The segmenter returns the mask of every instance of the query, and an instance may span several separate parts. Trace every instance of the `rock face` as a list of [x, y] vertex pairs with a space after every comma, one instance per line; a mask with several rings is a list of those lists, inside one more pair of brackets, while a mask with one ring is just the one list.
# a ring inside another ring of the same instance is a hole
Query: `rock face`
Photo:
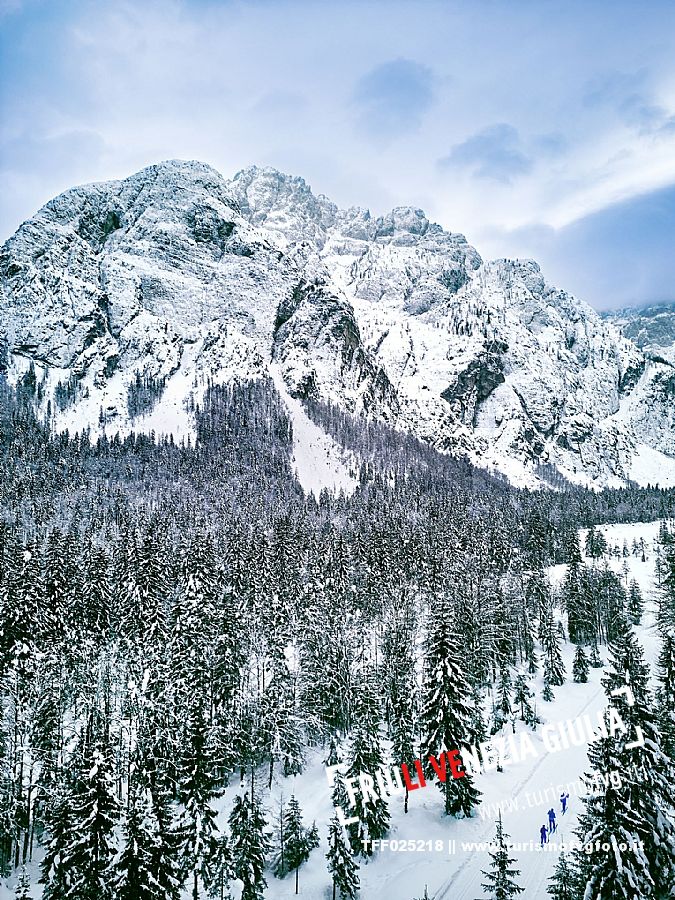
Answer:
[[627, 398], [623, 412], [637, 438], [644, 444], [671, 456], [675, 456], [675, 304], [663, 304], [642, 309], [623, 310], [605, 314], [605, 318], [617, 328], [641, 350], [643, 355], [635, 369], [626, 373], [625, 391]]
[[129, 429], [128, 387], [139, 374], [167, 385], [155, 413], [132, 424], [185, 436], [191, 430], [187, 400], [198, 402], [207, 382], [280, 373], [291, 395], [301, 399], [316, 397], [410, 430], [441, 449], [468, 454], [478, 464], [497, 468], [521, 483], [534, 484], [544, 464], [581, 483], [616, 484], [637, 476], [634, 463], [643, 445], [663, 455], [663, 465], [675, 472], [673, 340], [659, 352], [631, 317], [603, 319], [581, 302], [547, 284], [534, 261], [484, 261], [462, 235], [446, 232], [414, 207], [400, 207], [379, 218], [358, 207], [343, 211], [322, 195], [315, 196], [303, 180], [268, 169], [249, 168], [228, 181], [202, 163], [171, 161], [147, 168], [125, 180], [74, 188], [47, 204], [7, 242], [0, 253], [0, 326], [6, 347], [1, 363], [14, 380], [32, 363], [43, 381], [44, 411], [54, 417], [56, 428]]

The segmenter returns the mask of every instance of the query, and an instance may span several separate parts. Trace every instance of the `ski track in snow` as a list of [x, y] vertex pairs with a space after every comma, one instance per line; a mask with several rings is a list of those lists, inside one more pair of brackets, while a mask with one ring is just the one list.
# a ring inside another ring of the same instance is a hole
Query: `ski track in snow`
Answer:
[[[543, 774], [550, 770], [550, 783], [556, 786], [560, 783], [560, 774], [556, 774], [558, 754], [550, 754], [546, 752], [540, 739], [541, 745], [538, 750], [540, 754], [525, 776], [513, 790], [513, 797], [519, 797], [543, 768]], [[465, 887], [461, 885], [460, 877], [474, 857], [467, 856], [450, 878], [438, 890], [433, 896], [433, 900], [456, 900], [468, 900], [475, 893], [476, 887], [474, 883]], [[535, 837], [529, 836], [516, 837], [510, 832], [510, 839], [517, 843], [534, 839], [536, 843], [539, 839], [538, 831], [546, 818], [547, 810], [543, 809], [545, 805], [527, 808], [527, 822], [519, 824], [533, 825]], [[602, 690], [599, 686], [590, 698], [575, 712], [573, 716], [580, 716], [599, 699], [605, 697]], [[489, 821], [488, 826], [476, 841], [481, 842], [490, 841], [494, 836], [494, 821]], [[519, 884], [526, 888], [541, 886], [547, 879], [547, 875], [535, 878], [536, 884], [530, 879], [526, 880], [520, 879]], [[555, 801], [550, 801], [558, 817], [559, 795], [555, 795]], [[571, 804], [564, 821], [569, 822], [572, 815]], [[554, 834], [558, 841], [562, 840], [560, 829]], [[572, 749], [579, 751], [585, 756], [585, 747]], [[536, 851], [543, 855], [556, 857], [552, 853]], [[505, 821], [509, 816], [509, 812], [502, 812]], [[515, 764], [514, 771], [523, 767]], [[548, 779], [543, 786], [549, 787]], [[596, 708], [602, 708], [603, 702]], [[539, 777], [538, 784], [543, 781]], [[453, 893], [448, 892], [454, 887]], [[561, 751], [567, 754], [571, 751]], [[519, 853], [514, 851], [515, 857]]]

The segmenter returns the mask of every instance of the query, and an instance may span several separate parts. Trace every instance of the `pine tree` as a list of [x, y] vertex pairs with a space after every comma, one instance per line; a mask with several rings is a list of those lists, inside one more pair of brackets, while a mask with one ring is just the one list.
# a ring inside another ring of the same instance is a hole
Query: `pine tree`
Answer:
[[577, 646], [573, 663], [573, 680], [577, 683], [588, 683], [589, 663], [582, 646]]
[[659, 687], [656, 694], [658, 722], [661, 734], [661, 742], [663, 751], [675, 762], [675, 633], [668, 631], [663, 633], [661, 650], [658, 661], [658, 677]]
[[509, 836], [503, 830], [501, 812], [496, 824], [496, 831], [495, 842], [497, 849], [489, 854], [492, 862], [490, 871], [481, 871], [487, 880], [481, 885], [486, 897], [490, 900], [509, 900], [525, 890], [516, 884], [513, 878], [519, 875], [520, 871], [512, 867], [515, 858], [509, 858], [507, 840]]
[[532, 717], [533, 711], [530, 702], [532, 696], [532, 692], [528, 685], [526, 677], [522, 672], [518, 672], [514, 686], [514, 703], [519, 707], [521, 720], [526, 721]]
[[160, 841], [150, 794], [138, 784], [132, 784], [124, 829], [124, 845], [121, 853], [115, 864], [114, 883], [115, 897], [119, 900], [163, 900], [167, 897], [155, 875], [154, 864], [157, 846]]
[[[422, 738], [420, 751], [423, 758], [438, 757], [445, 751], [459, 750], [468, 735], [470, 719], [469, 703], [470, 691], [460, 664], [460, 655], [457, 644], [450, 630], [451, 612], [441, 604], [441, 609], [434, 609], [434, 616], [429, 619], [427, 640], [425, 650], [425, 675], [420, 723]], [[474, 785], [472, 776], [467, 773], [456, 779], [452, 777], [448, 767], [445, 782], [439, 782], [439, 787], [444, 796], [446, 814], [470, 816], [473, 808], [479, 801], [480, 793]]]
[[107, 900], [112, 897], [109, 876], [109, 871], [114, 855], [114, 830], [119, 814], [119, 808], [114, 785], [112, 759], [102, 726], [95, 717], [88, 726], [81, 740], [77, 776], [73, 792], [71, 816], [72, 829], [69, 844], [64, 854], [68, 861], [69, 900]]
[[359, 889], [358, 866], [350, 853], [337, 814], [331, 820], [329, 825], [328, 842], [329, 849], [326, 855], [328, 862], [328, 870], [331, 875], [333, 884], [333, 900], [336, 900], [337, 890], [340, 894], [340, 897], [346, 900], [355, 900]]
[[573, 874], [563, 851], [561, 851], [553, 876], [549, 880], [548, 894], [555, 900], [576, 900], [575, 895]]
[[[358, 707], [355, 712], [355, 721], [349, 755], [350, 763], [347, 776], [357, 780], [361, 774], [367, 774], [375, 781], [376, 773], [384, 763], [379, 732], [379, 712], [377, 699], [371, 679], [367, 677], [363, 681]], [[354, 852], [364, 855], [372, 855], [372, 847], [370, 843], [373, 839], [381, 839], [387, 832], [389, 824], [389, 813], [386, 800], [378, 795], [378, 800], [366, 803], [361, 793], [357, 792], [353, 816], [358, 817], [359, 822], [349, 826], [350, 841]]]
[[327, 767], [337, 766], [341, 761], [341, 758], [336, 741], [334, 736], [331, 736], [329, 746], [329, 752], [323, 764]]
[[560, 646], [560, 637], [551, 608], [550, 607], [546, 620], [543, 639], [543, 649], [544, 657], [543, 672], [545, 681], [554, 686], [564, 684], [565, 669]]
[[15, 900], [32, 900], [30, 892], [30, 880], [25, 868], [23, 866], [18, 879], [15, 891]]
[[589, 658], [589, 663], [591, 667], [596, 668], [602, 668], [604, 665], [599, 653], [599, 649], [597, 643], [592, 644], [591, 652]]
[[181, 862], [179, 855], [179, 840], [181, 836], [174, 825], [174, 812], [170, 796], [170, 791], [164, 773], [150, 772], [152, 803], [152, 820], [155, 827], [155, 837], [152, 856], [152, 873], [155, 881], [158, 885], [158, 900], [178, 900], [182, 881]]
[[257, 799], [252, 799], [249, 794], [236, 796], [229, 820], [231, 837], [232, 875], [242, 881], [243, 885], [241, 900], [262, 900], [264, 889], [267, 885], [264, 875], [265, 859], [270, 847], [269, 838], [265, 831], [265, 821]]
[[68, 899], [71, 882], [71, 869], [68, 855], [72, 834], [71, 811], [71, 797], [62, 787], [51, 805], [51, 810], [48, 818], [49, 842], [41, 864], [41, 874], [40, 883], [43, 887], [43, 900], [64, 900]]
[[[561, 591], [561, 600], [563, 608], [567, 614], [570, 640], [576, 643], [587, 643], [596, 638], [597, 628], [597, 618], [594, 601], [590, 588], [589, 571], [583, 564], [576, 534], [568, 545], [568, 565]], [[548, 620], [549, 612], [552, 616], [552, 607], [549, 603], [540, 633], [540, 640], [544, 645], [545, 634], [551, 628]]]
[[644, 610], [644, 601], [638, 584], [635, 580], [631, 580], [628, 592], [627, 606], [627, 610], [631, 623], [635, 625], [640, 624]]
[[212, 857], [210, 862], [209, 897], [213, 900], [230, 900], [229, 890], [232, 866], [232, 859], [229, 842], [225, 835], [220, 835], [216, 840]]
[[551, 688], [550, 682], [545, 677], [544, 682], [544, 686], [542, 692], [542, 699], [547, 702], [551, 702], [554, 698], [554, 694]]
[[300, 806], [296, 798], [292, 795], [289, 801], [284, 818], [285, 859], [287, 871], [295, 871], [295, 893], [298, 894], [298, 884], [299, 868], [309, 857], [311, 850], [311, 845], [310, 831], [303, 826]]
[[190, 877], [192, 900], [199, 900], [200, 884], [208, 884], [210, 860], [214, 851], [217, 831], [216, 815], [210, 804], [219, 792], [216, 777], [216, 765], [204, 705], [206, 698], [197, 684], [197, 694], [190, 707], [186, 746], [181, 760], [179, 794], [184, 811], [179, 825], [180, 841], [180, 853]]
[[594, 559], [602, 557], [607, 551], [608, 547], [606, 539], [602, 533], [597, 531], [592, 525], [586, 534], [585, 547], [586, 555]]
[[509, 669], [504, 667], [501, 672], [498, 690], [499, 696], [499, 709], [504, 717], [508, 716], [511, 711], [511, 694], [512, 684]]

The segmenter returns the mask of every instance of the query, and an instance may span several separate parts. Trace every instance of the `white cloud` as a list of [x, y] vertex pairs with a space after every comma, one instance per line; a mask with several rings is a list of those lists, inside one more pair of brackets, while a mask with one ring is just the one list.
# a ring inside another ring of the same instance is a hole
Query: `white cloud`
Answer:
[[[32, 56], [5, 63], [13, 89], [5, 94], [0, 176], [13, 192], [1, 225], [5, 235], [58, 189], [93, 178], [121, 177], [163, 157], [200, 158], [228, 174], [250, 163], [269, 164], [300, 175], [342, 205], [370, 205], [377, 213], [394, 204], [418, 204], [444, 225], [464, 232], [486, 253], [518, 254], [517, 229], [565, 226], [611, 204], [675, 182], [675, 26], [675, 7], [648, 3], [636, 19], [631, 3], [584, 5], [584, 30], [579, 30], [580, 3], [507, 5], [388, 2], [326, 2], [194, 2], [171, 0], [103, 5], [86, 0], [29, 5], [8, 19], [15, 45], [28, 47]], [[45, 142], [54, 141], [54, 156], [44, 155]], [[40, 22], [48, 8], [52, 17], [50, 29]]]

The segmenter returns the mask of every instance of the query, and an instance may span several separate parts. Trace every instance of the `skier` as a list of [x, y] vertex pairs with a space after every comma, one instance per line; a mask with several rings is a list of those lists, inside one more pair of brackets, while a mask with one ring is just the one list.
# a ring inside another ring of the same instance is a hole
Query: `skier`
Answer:
[[547, 830], [545, 825], [542, 825], [541, 830], [540, 828], [541, 848], [546, 843], [547, 839]]
[[562, 810], [562, 814], [564, 815], [566, 811], [566, 809], [567, 801], [569, 797], [569, 793], [565, 793], [563, 792], [560, 797], [560, 799]]
[[552, 832], [556, 830], [555, 813], [552, 807], [548, 812], [549, 826], [549, 831]]

